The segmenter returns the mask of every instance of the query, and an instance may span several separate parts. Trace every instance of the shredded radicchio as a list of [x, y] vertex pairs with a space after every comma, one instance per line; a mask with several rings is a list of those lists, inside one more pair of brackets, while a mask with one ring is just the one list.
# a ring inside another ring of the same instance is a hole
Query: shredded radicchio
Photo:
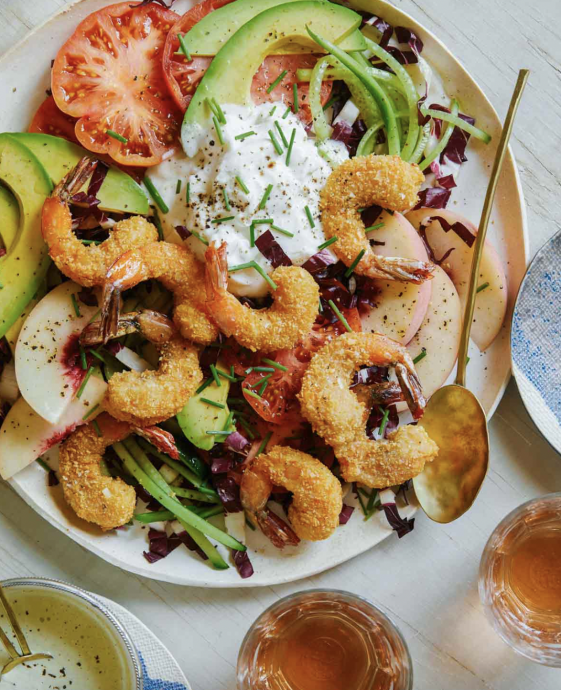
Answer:
[[393, 34], [393, 27], [383, 19], [374, 15], [364, 12], [360, 12], [362, 18], [362, 25], [367, 25], [372, 26], [378, 30], [381, 34], [380, 47], [386, 48], [387, 45]]
[[275, 238], [270, 230], [268, 230], [262, 234], [255, 240], [255, 244], [261, 253], [271, 264], [275, 268], [282, 266], [292, 266], [292, 262]]
[[333, 128], [331, 139], [335, 141], [340, 141], [345, 144], [350, 157], [356, 156], [358, 146], [363, 136], [367, 131], [367, 127], [365, 123], [362, 119], [357, 119], [352, 126], [347, 122], [342, 120], [336, 123]]
[[97, 198], [97, 195], [104, 181], [109, 170], [109, 168], [106, 164], [101, 161], [98, 161], [96, 166], [90, 179], [88, 187], [88, 195]]
[[226, 511], [231, 513], [238, 512], [242, 510], [240, 499], [240, 489], [233, 477], [226, 475], [213, 477], [213, 484]]
[[226, 437], [224, 442], [229, 448], [235, 452], [243, 454], [246, 449], [251, 445], [247, 438], [245, 438], [240, 432], [236, 431]]
[[250, 577], [254, 574], [254, 570], [248, 555], [247, 551], [243, 552], [237, 550], [233, 550], [233, 559], [237, 569], [242, 579], [246, 579]]
[[80, 302], [87, 306], [92, 306], [97, 307], [98, 305], [97, 297], [91, 288], [86, 288], [84, 287], [77, 295]]
[[415, 206], [414, 210], [425, 208], [444, 209], [446, 207], [451, 195], [451, 190], [441, 187], [430, 187], [418, 193], [419, 203]]
[[[376, 439], [378, 430], [382, 422], [384, 414], [384, 410], [376, 406], [372, 410], [366, 425], [366, 435], [372, 439]], [[399, 418], [396, 406], [392, 405], [387, 408], [389, 411], [388, 419], [384, 431], [384, 435], [383, 437], [387, 439], [389, 433], [397, 428], [399, 424]]]
[[59, 480], [54, 470], [51, 469], [48, 474], [48, 486], [50, 487], [54, 487], [59, 485]]
[[301, 267], [313, 275], [324, 270], [326, 267], [337, 263], [337, 260], [334, 256], [327, 248], [319, 252], [308, 259]]
[[428, 241], [426, 234], [426, 229], [430, 223], [436, 220], [441, 224], [442, 229], [446, 232], [453, 231], [470, 249], [475, 241], [476, 237], [462, 222], [458, 221], [454, 223], [450, 223], [443, 217], [436, 214], [424, 220], [421, 225], [420, 229], [420, 234], [428, 250], [432, 260], [439, 265], [449, 256], [453, 249], [448, 250], [443, 257], [439, 259], [435, 257], [434, 252]]
[[384, 367], [370, 366], [361, 369], [355, 373], [351, 387], [351, 388], [359, 384], [370, 385], [388, 381], [388, 369]]
[[178, 234], [182, 240], [186, 240], [190, 237], [192, 233], [189, 231], [185, 225], [177, 225], [179, 226], [175, 226], [175, 229]]
[[204, 552], [199, 548], [187, 532], [183, 532], [179, 534], [172, 534], [169, 538], [166, 533], [151, 528], [148, 535], [149, 543], [149, 552], [142, 552], [146, 560], [150, 563], [154, 563], [166, 557], [183, 543], [189, 550], [197, 552], [204, 561], [208, 558]]
[[382, 503], [381, 506], [389, 523], [393, 530], [397, 532], [398, 538], [401, 538], [413, 530], [415, 519], [413, 518], [402, 518], [399, 514], [397, 506], [395, 502]]
[[211, 466], [211, 474], [225, 474], [234, 468], [235, 462], [233, 458], [229, 457], [218, 457], [212, 459]]
[[407, 28], [402, 26], [397, 26], [395, 29], [395, 34], [397, 39], [400, 44], [407, 44], [413, 53], [418, 57], [422, 52], [424, 46], [422, 41], [414, 32]]
[[344, 504], [341, 512], [339, 516], [339, 525], [343, 525], [347, 524], [353, 513], [355, 509], [354, 507], [350, 506]]

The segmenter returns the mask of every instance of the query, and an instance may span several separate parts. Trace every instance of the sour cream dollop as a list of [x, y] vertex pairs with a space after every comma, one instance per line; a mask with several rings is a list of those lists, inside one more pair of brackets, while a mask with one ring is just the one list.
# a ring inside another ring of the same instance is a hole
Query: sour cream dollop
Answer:
[[[269, 262], [250, 241], [250, 226], [254, 220], [273, 219], [271, 224], [255, 224], [255, 238], [268, 229], [295, 265], [302, 265], [325, 240], [319, 213], [319, 194], [332, 170], [330, 163], [320, 154], [314, 140], [309, 137], [302, 122], [291, 111], [284, 117], [286, 107], [279, 102], [275, 107], [269, 103], [251, 107], [227, 104], [221, 104], [227, 123], [221, 127], [224, 144], [220, 143], [214, 124], [209, 120], [206, 127], [196, 126], [184, 133], [184, 147], [191, 156], [179, 152], [149, 171], [149, 177], [169, 208], [169, 213], [160, 214], [166, 240], [176, 242], [182, 241], [175, 228], [180, 225], [199, 235], [189, 237], [185, 242], [202, 261], [206, 247], [199, 238], [216, 243], [226, 242], [229, 267], [255, 260], [268, 274], [273, 270]], [[266, 294], [268, 285], [255, 269], [244, 269], [230, 274], [230, 290], [239, 296], [260, 296]], [[328, 142], [325, 149], [332, 163], [339, 163], [347, 157], [346, 148], [339, 142]], [[287, 150], [276, 123], [280, 126], [287, 142], [295, 132], [290, 160], [287, 166]], [[269, 133], [273, 134], [282, 150], [279, 155]], [[293, 234], [288, 236], [274, 229], [272, 225]]]

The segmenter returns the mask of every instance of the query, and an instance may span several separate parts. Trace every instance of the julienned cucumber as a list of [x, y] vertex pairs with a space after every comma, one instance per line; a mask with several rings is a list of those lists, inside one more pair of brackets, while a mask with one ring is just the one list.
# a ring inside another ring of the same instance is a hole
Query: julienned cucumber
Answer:
[[492, 138], [489, 134], [482, 130], [467, 122], [458, 116], [448, 113], [423, 107], [421, 110], [422, 114], [431, 116], [433, 118], [442, 120], [452, 124], [472, 135], [486, 144], [489, 144]]

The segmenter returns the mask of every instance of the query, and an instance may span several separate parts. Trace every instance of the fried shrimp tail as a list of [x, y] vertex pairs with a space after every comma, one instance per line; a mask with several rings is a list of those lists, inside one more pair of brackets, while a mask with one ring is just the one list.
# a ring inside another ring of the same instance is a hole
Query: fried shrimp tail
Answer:
[[[402, 483], [420, 473], [426, 464], [436, 457], [439, 449], [421, 426], [405, 425], [390, 433], [387, 439], [373, 440], [367, 437], [364, 429], [366, 405], [349, 388], [354, 374], [361, 365], [395, 367], [401, 390], [415, 419], [421, 417], [426, 403], [409, 353], [402, 345], [380, 334], [358, 333], [347, 333], [328, 343], [314, 355], [304, 377], [299, 398], [303, 415], [311, 424], [313, 428], [334, 450], [345, 480], [351, 482], [357, 481], [374, 488], [381, 488]], [[387, 388], [394, 394], [394, 386]]]
[[82, 188], [84, 184], [91, 176], [98, 162], [84, 156], [55, 188], [50, 197], [45, 200], [42, 211], [42, 231], [43, 237], [49, 248], [49, 255], [61, 272], [79, 284], [88, 287], [99, 286], [103, 284], [108, 269], [119, 256], [130, 249], [136, 248], [157, 239], [157, 229], [141, 216], [132, 217], [115, 224], [108, 239], [99, 244], [84, 245], [75, 235], [72, 228], [72, 219], [69, 207], [69, 199]]
[[100, 463], [107, 447], [127, 437], [131, 432], [130, 425], [117, 421], [106, 414], [101, 414], [96, 420], [101, 436], [93, 424], [84, 425], [78, 429], [61, 445], [59, 467], [61, 483], [66, 501], [80, 518], [98, 525], [105, 531], [124, 525], [132, 519], [136, 502], [135, 489], [119, 479], [102, 475]]
[[275, 446], [268, 453], [257, 456], [243, 474], [240, 491], [241, 502], [244, 509], [276, 546], [283, 547], [286, 543], [286, 530], [280, 533], [267, 510], [267, 503], [274, 486], [281, 486], [293, 493], [293, 500], [288, 510], [288, 516], [295, 534], [301, 539], [315, 541], [327, 539], [335, 530], [339, 523], [339, 518], [342, 508], [342, 491], [340, 482], [323, 463], [307, 454], [287, 447]]
[[120, 312], [120, 296], [122, 292], [133, 287], [146, 280], [153, 279], [157, 280], [173, 294], [174, 304], [173, 320], [182, 337], [201, 344], [208, 344], [214, 341], [218, 335], [218, 329], [211, 321], [205, 311], [204, 267], [186, 247], [165, 242], [152, 242], [139, 248], [128, 251], [118, 258], [108, 271], [104, 283], [101, 311], [101, 335], [104, 342], [117, 335]]
[[[155, 345], [159, 353], [159, 365], [157, 370], [148, 370], [143, 372], [129, 371], [115, 374], [110, 378], [103, 402], [104, 409], [117, 419], [140, 427], [151, 426], [168, 419], [180, 411], [195, 392], [203, 377], [199, 364], [199, 350], [190, 342], [180, 336], [171, 320], [158, 312], [148, 311], [125, 314], [117, 324], [117, 336], [133, 332], [138, 332]], [[86, 342], [90, 337], [88, 331], [91, 327], [98, 341], [99, 324], [90, 324], [86, 330]]]
[[244, 305], [232, 294], [228, 291], [228, 267], [226, 255], [226, 242], [219, 247], [212, 244], [206, 251], [206, 285], [207, 297], [206, 308], [212, 319], [224, 334], [234, 337], [239, 344], [253, 351], [269, 352], [278, 349], [291, 348], [310, 332], [318, 312], [319, 288], [310, 274], [302, 268], [281, 266], [272, 271], [271, 278], [277, 286], [273, 293], [274, 302], [270, 308], [255, 310]]
[[337, 241], [333, 243], [332, 249], [347, 266], [351, 266], [362, 253], [362, 257], [354, 269], [355, 273], [372, 278], [419, 283], [432, 277], [434, 267], [431, 263], [398, 257], [384, 257], [376, 255], [370, 246], [360, 214], [359, 209], [376, 205], [388, 210], [401, 212], [416, 206], [418, 191], [425, 178], [418, 166], [404, 161], [398, 156], [372, 155], [352, 158], [344, 162], [332, 172], [321, 193], [320, 201], [322, 225], [327, 238], [337, 237]]

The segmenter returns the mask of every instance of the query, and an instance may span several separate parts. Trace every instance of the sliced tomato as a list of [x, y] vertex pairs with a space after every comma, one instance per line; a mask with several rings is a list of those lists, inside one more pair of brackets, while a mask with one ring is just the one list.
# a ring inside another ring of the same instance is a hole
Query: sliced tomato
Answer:
[[[169, 89], [181, 110], [186, 110], [197, 87], [212, 59], [211, 57], [194, 56], [190, 61], [180, 52], [178, 34], [186, 34], [198, 21], [211, 12], [227, 4], [233, 0], [204, 0], [184, 15], [174, 26], [168, 35], [164, 49], [163, 62], [165, 78]], [[252, 95], [255, 103], [282, 101], [288, 106], [293, 106], [293, 85], [297, 80], [296, 69], [313, 67], [318, 59], [315, 55], [294, 54], [268, 56], [255, 75], [252, 86]], [[298, 95], [299, 115], [304, 122], [311, 122], [311, 116], [308, 104], [308, 84], [298, 84]], [[327, 102], [331, 92], [331, 82], [323, 82], [321, 92], [322, 103]], [[266, 90], [285, 69], [288, 73], [269, 95]]]
[[[57, 105], [64, 113], [78, 119], [75, 128], [76, 138], [88, 150], [109, 155], [119, 163], [144, 167], [158, 164], [167, 153], [175, 148], [182, 117], [180, 112], [167, 90], [161, 62], [166, 37], [179, 15], [155, 3], [139, 6], [126, 2], [106, 7], [90, 15], [78, 25], [74, 33], [57, 54], [52, 71], [52, 92]], [[125, 139], [126, 143], [108, 134], [108, 130]]]
[[36, 112], [28, 129], [29, 132], [47, 134], [60, 137], [68, 140], [74, 143], [78, 143], [75, 133], [75, 127], [76, 119], [62, 112], [57, 106], [53, 96], [48, 96], [43, 102]]

